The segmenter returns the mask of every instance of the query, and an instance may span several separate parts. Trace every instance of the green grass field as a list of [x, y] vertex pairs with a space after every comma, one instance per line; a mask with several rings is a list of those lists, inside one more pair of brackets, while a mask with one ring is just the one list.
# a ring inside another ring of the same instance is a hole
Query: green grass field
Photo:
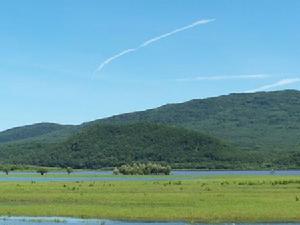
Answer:
[[111, 219], [146, 220], [175, 220], [213, 222], [285, 222], [300, 221], [300, 177], [288, 176], [229, 176], [217, 177], [211, 176], [200, 179], [179, 181], [117, 181], [73, 182], [0, 182], [0, 214], [15, 216], [57, 216]]

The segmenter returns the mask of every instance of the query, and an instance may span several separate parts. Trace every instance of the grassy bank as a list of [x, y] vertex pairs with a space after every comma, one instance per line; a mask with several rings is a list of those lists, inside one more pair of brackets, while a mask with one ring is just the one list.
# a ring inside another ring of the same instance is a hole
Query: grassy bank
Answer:
[[272, 176], [249, 176], [243, 177], [230, 176], [208, 177], [196, 180], [172, 181], [134, 181], [110, 182], [106, 181], [92, 182], [10, 182], [0, 182], [0, 215], [27, 216], [59, 216], [91, 218], [104, 218], [138, 220], [178, 220], [212, 222], [247, 222], [270, 221], [274, 222], [285, 221], [300, 221], [300, 178], [289, 176], [282, 177]]

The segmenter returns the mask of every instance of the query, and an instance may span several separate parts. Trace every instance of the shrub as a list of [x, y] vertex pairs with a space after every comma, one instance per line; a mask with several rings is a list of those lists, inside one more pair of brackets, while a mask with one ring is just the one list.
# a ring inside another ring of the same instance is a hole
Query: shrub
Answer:
[[118, 168], [114, 168], [113, 173], [115, 175], [119, 175], [120, 173]]

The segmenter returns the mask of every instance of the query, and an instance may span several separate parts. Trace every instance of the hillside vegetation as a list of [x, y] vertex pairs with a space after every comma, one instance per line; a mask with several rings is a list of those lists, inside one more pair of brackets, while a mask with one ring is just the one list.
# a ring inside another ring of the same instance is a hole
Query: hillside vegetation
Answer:
[[[217, 139], [194, 131], [190, 131], [182, 128], [169, 127], [165, 125], [142, 123], [137, 124], [119, 125], [97, 124], [84, 128], [78, 133], [69, 138], [68, 140], [57, 144], [46, 144], [30, 142], [26, 144], [22, 143], [24, 147], [22, 151], [18, 150], [14, 153], [12, 158], [14, 163], [25, 163], [42, 165], [47, 166], [59, 166], [64, 167], [69, 166], [75, 168], [95, 168], [116, 166], [133, 162], [145, 162], [152, 161], [169, 163], [178, 165], [188, 163], [204, 167], [208, 166], [213, 168], [217, 165], [224, 167], [232, 157], [236, 150], [228, 145]], [[6, 152], [1, 151], [2, 154], [12, 151], [16, 145], [6, 146]], [[10, 153], [7, 157], [2, 157], [9, 159]]]
[[73, 134], [80, 129], [80, 126], [67, 125], [63, 125], [52, 123], [38, 123], [36, 124], [13, 128], [2, 132], [0, 132], [0, 145], [4, 143], [17, 143], [39, 140], [37, 141], [50, 142], [57, 142], [61, 140], [65, 139]]
[[124, 114], [97, 121], [97, 122], [114, 123], [127, 123], [145, 121], [172, 125], [206, 133], [231, 142], [237, 145], [240, 149], [267, 151], [300, 151], [300, 91], [286, 90], [286, 91], [266, 92], [235, 94], [204, 99], [199, 99], [177, 104], [170, 104], [154, 109], [138, 112]]
[[77, 168], [94, 168], [116, 166], [127, 163], [153, 161], [170, 163], [175, 168], [217, 168], [221, 169], [286, 168], [300, 168], [300, 92], [291, 90], [286, 91], [253, 93], [249, 94], [234, 94], [212, 98], [194, 100], [183, 103], [166, 105], [155, 109], [119, 115], [86, 123], [79, 126], [69, 126], [45, 123], [22, 127], [0, 132], [0, 162], [5, 163], [28, 164], [50, 166], [69, 166]]
[[16, 141], [29, 138], [33, 138], [39, 136], [51, 133], [52, 132], [64, 129], [64, 126], [62, 125], [57, 124], [53, 123], [40, 123], [38, 124], [31, 125], [15, 128], [13, 128], [0, 133], [0, 143], [3, 143], [12, 141]]

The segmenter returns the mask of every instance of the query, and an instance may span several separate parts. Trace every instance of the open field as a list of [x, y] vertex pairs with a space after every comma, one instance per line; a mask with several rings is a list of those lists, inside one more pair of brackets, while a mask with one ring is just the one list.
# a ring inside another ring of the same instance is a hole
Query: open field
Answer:
[[0, 182], [0, 215], [29, 216], [63, 216], [70, 217], [145, 220], [178, 220], [212, 222], [255, 222], [262, 221], [266, 222], [295, 221], [300, 221], [300, 177], [290, 176], [230, 176], [216, 177], [212, 176], [194, 180], [175, 181], [108, 181], [86, 182]]

